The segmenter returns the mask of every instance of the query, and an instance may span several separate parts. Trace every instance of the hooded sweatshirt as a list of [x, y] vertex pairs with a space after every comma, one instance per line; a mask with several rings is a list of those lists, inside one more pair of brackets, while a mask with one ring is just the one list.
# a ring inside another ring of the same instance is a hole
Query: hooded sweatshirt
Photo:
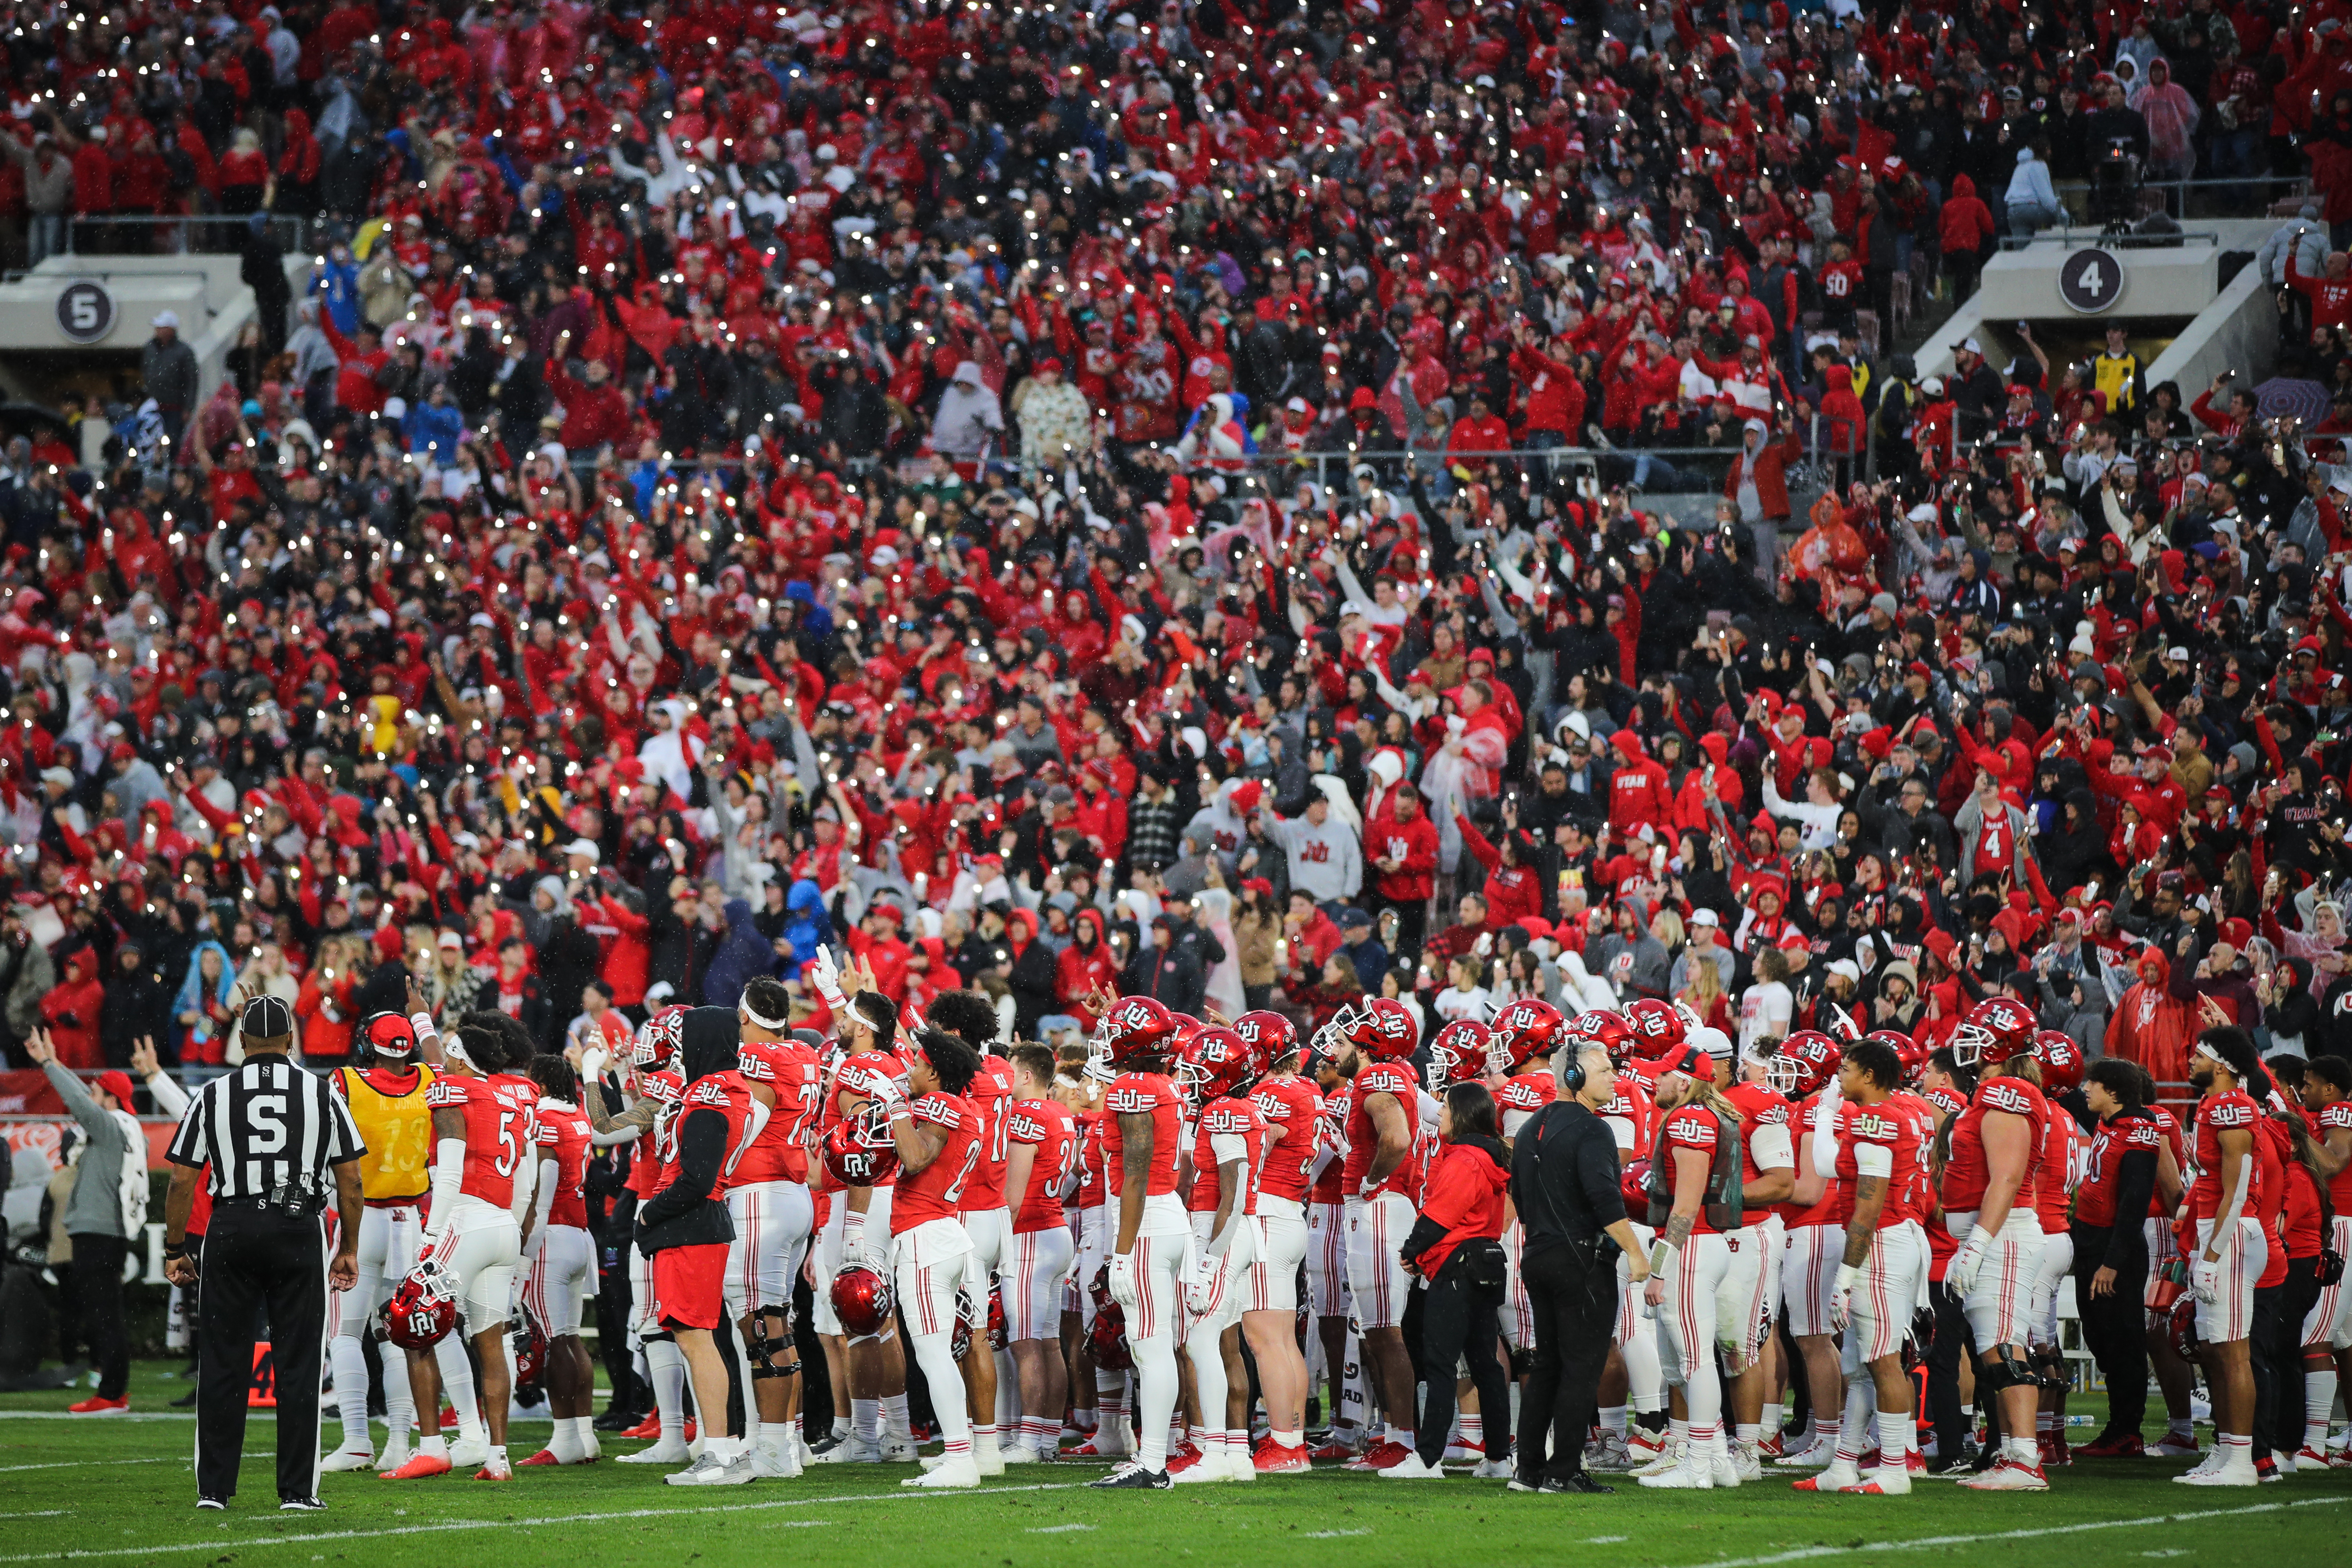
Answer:
[[1965, 173], [1954, 177], [1949, 195], [1941, 210], [1939, 224], [1941, 246], [1944, 255], [1981, 252], [1996, 235], [1989, 207], [1978, 194], [1974, 181]]
[[639, 1250], [648, 1255], [667, 1248], [730, 1243], [735, 1233], [724, 1196], [723, 1175], [731, 1126], [727, 1111], [706, 1102], [716, 1095], [695, 1092], [705, 1080], [713, 1080], [713, 1091], [751, 1097], [734, 1068], [740, 1051], [740, 1025], [732, 1001], [726, 1005], [694, 1008], [686, 1014], [681, 1026], [681, 1062], [687, 1086], [675, 1134], [679, 1152], [677, 1176], [637, 1210], [635, 1238]]
[[64, 979], [45, 996], [40, 1006], [44, 1022], [50, 1031], [59, 1063], [70, 1069], [94, 1071], [105, 1065], [100, 1041], [100, 1029], [105, 996], [102, 985], [96, 977], [97, 956], [87, 946], [68, 955], [63, 963]]
[[1643, 754], [1638, 737], [1627, 730], [1619, 730], [1610, 739], [1622, 759], [1611, 779], [1610, 826], [1624, 834], [1646, 822], [1666, 830], [1675, 822], [1675, 802], [1664, 767]]
[[1419, 1216], [1402, 1249], [1423, 1279], [1434, 1279], [1462, 1243], [1472, 1239], [1498, 1239], [1504, 1224], [1504, 1196], [1509, 1183], [1509, 1156], [1500, 1143], [1491, 1138], [1469, 1137], [1448, 1143], [1427, 1176]]

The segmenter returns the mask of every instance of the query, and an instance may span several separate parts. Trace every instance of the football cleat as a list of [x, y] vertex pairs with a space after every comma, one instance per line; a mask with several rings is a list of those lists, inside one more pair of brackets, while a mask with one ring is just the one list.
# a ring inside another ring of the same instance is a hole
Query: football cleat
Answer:
[[478, 1481], [505, 1482], [514, 1480], [511, 1465], [487, 1463], [476, 1471], [473, 1479]]
[[1038, 1451], [1024, 1442], [1016, 1440], [1003, 1446], [1001, 1451], [1002, 1463], [1007, 1466], [1037, 1463], [1043, 1458]]
[[2335, 1467], [2335, 1463], [2326, 1453], [2315, 1449], [2307, 1445], [2292, 1455], [2292, 1462], [2296, 1471], [2315, 1470]]
[[2259, 1485], [2260, 1479], [2254, 1465], [2249, 1463], [2242, 1465], [2222, 1465], [2210, 1469], [2198, 1469], [2172, 1478], [2175, 1483], [2200, 1487], [2231, 1487], [2250, 1488]]
[[933, 1490], [968, 1490], [979, 1487], [982, 1479], [978, 1465], [969, 1453], [947, 1457], [945, 1462], [923, 1474], [903, 1480], [900, 1484], [905, 1488]]
[[450, 1461], [445, 1457], [418, 1452], [396, 1469], [380, 1471], [379, 1478], [389, 1480], [407, 1480], [435, 1477], [449, 1473], [452, 1468]]
[[1623, 1437], [1612, 1433], [1605, 1436], [1591, 1445], [1584, 1460], [1584, 1469], [1596, 1471], [1620, 1472], [1631, 1469], [1634, 1464]]
[[1146, 1469], [1139, 1463], [1130, 1463], [1114, 1470], [1111, 1474], [1087, 1484], [1094, 1490], [1169, 1490], [1174, 1485], [1167, 1471]]
[[543, 1448], [515, 1463], [517, 1468], [527, 1468], [558, 1466], [562, 1462], [553, 1452], [551, 1448]]
[[1416, 1449], [1408, 1449], [1405, 1458], [1379, 1471], [1383, 1479], [1445, 1479], [1442, 1464], [1433, 1466], [1423, 1461]]
[[1222, 1453], [1214, 1456], [1198, 1454], [1179, 1458], [1172, 1458], [1166, 1468], [1171, 1482], [1177, 1485], [1206, 1484], [1231, 1480], [1233, 1477]]
[[2142, 1457], [2147, 1450], [2141, 1437], [2137, 1432], [2105, 1433], [2091, 1443], [2074, 1448], [2072, 1451], [2074, 1457], [2095, 1458]]
[[1786, 1454], [1783, 1437], [1780, 1432], [1774, 1431], [1762, 1437], [1755, 1447], [1757, 1456], [1760, 1461], [1777, 1461]]
[[650, 1441], [659, 1437], [661, 1429], [659, 1413], [649, 1413], [640, 1423], [618, 1434], [624, 1439]]
[[1731, 1451], [1730, 1446], [1718, 1437], [1706, 1458], [1711, 1469], [1713, 1487], [1717, 1490], [1735, 1490], [1743, 1480], [1738, 1458]]
[[1835, 1456], [1835, 1445], [1832, 1439], [1818, 1439], [1804, 1449], [1785, 1455], [1774, 1461], [1778, 1468], [1802, 1469], [1818, 1469], [1832, 1463]]
[[754, 1479], [795, 1479], [803, 1473], [797, 1450], [799, 1446], [788, 1437], [781, 1446], [772, 1444], [764, 1438], [749, 1451]]
[[672, 1438], [658, 1442], [646, 1448], [617, 1457], [617, 1462], [624, 1464], [658, 1465], [685, 1465], [695, 1457], [685, 1441]]
[[1759, 1446], [1733, 1441], [1730, 1453], [1735, 1473], [1740, 1481], [1760, 1481], [1762, 1474]]
[[1712, 1490], [1714, 1484], [1712, 1458], [1695, 1445], [1686, 1443], [1680, 1446], [1675, 1461], [1661, 1468], [1654, 1464], [1635, 1473], [1637, 1480], [1644, 1488], [1663, 1490]]
[[1310, 1452], [1304, 1444], [1289, 1447], [1280, 1445], [1269, 1440], [1258, 1447], [1252, 1462], [1255, 1471], [1261, 1475], [1308, 1473], [1312, 1468]]
[[2196, 1457], [2205, 1451], [2199, 1447], [2192, 1437], [2185, 1439], [2168, 1431], [2167, 1437], [2156, 1443], [2145, 1446], [2142, 1451], [2145, 1457], [2160, 1458]]
[[1860, 1484], [1863, 1479], [1860, 1471], [1853, 1465], [1834, 1461], [1816, 1476], [1801, 1479], [1792, 1483], [1792, 1490], [1801, 1492], [1837, 1492]]
[[1514, 1464], [1511, 1460], [1498, 1459], [1484, 1459], [1472, 1470], [1472, 1479], [1509, 1479], [1516, 1474]]
[[1417, 1450], [1402, 1443], [1384, 1440], [1367, 1450], [1360, 1459], [1351, 1462], [1348, 1469], [1378, 1471], [1384, 1471], [1403, 1461]]
[[2037, 1439], [2038, 1454], [2043, 1468], [2070, 1466], [2072, 1461], [2070, 1450], [2063, 1437], [2054, 1433], [2040, 1436]]
[[68, 1406], [68, 1413], [76, 1416], [112, 1416], [129, 1414], [130, 1407], [127, 1396], [110, 1399], [100, 1396], [95, 1396]]
[[281, 1511], [325, 1511], [328, 1505], [321, 1500], [314, 1497], [283, 1499], [279, 1505]]
[[489, 1446], [486, 1433], [473, 1437], [462, 1437], [452, 1441], [449, 1446], [449, 1457], [453, 1468], [485, 1465], [489, 1459]]
[[666, 1483], [679, 1486], [731, 1486], [747, 1484], [754, 1478], [749, 1455], [738, 1454], [733, 1458], [722, 1460], [715, 1454], [707, 1450], [687, 1469], [671, 1472], [664, 1477]]
[[1132, 1458], [1132, 1451], [1125, 1443], [1115, 1438], [1108, 1438], [1099, 1434], [1075, 1448], [1063, 1451], [1056, 1457], [1064, 1460], [1088, 1461], [1108, 1460], [1124, 1461]]
[[320, 1469], [324, 1472], [347, 1472], [371, 1469], [375, 1467], [376, 1458], [372, 1449], [344, 1449], [330, 1455], [320, 1462]]
[[1895, 1467], [1880, 1467], [1866, 1481], [1840, 1489], [1843, 1493], [1867, 1495], [1908, 1495], [1912, 1489], [1908, 1470]]
[[1359, 1456], [1359, 1450], [1344, 1443], [1334, 1441], [1314, 1448], [1309, 1453], [1310, 1459], [1317, 1462], [1351, 1461]]
[[2004, 1456], [1994, 1466], [1979, 1474], [1961, 1479], [1958, 1485], [1978, 1490], [2043, 1491], [2048, 1490], [2046, 1477], [2040, 1465], [2027, 1466]]
[[882, 1463], [915, 1463], [919, 1456], [919, 1446], [912, 1437], [886, 1438], [882, 1446]]
[[1661, 1475], [1679, 1465], [1688, 1448], [1688, 1442], [1666, 1444], [1655, 1455], [1635, 1468], [1632, 1473], [1637, 1477]]

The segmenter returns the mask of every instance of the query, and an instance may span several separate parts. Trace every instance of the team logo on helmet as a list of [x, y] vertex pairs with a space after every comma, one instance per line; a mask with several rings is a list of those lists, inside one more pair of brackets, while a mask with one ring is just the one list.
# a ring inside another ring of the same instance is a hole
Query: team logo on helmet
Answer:
[[1632, 1029], [1633, 1054], [1644, 1060], [1654, 1061], [1669, 1057], [1687, 1039], [1687, 1023], [1676, 1008], [1662, 1000], [1645, 998], [1632, 1002], [1623, 1010], [1623, 1017]]
[[1633, 1051], [1637, 1031], [1623, 1013], [1612, 1009], [1593, 1009], [1578, 1015], [1566, 1026], [1569, 1037], [1580, 1042], [1580, 1049], [1600, 1048], [1606, 1052], [1612, 1065], [1622, 1067]]
[[898, 1168], [898, 1155], [890, 1131], [887, 1111], [880, 1101], [870, 1103], [861, 1113], [838, 1121], [818, 1145], [826, 1170], [844, 1186], [871, 1186]]
[[1950, 1040], [1956, 1061], [1972, 1067], [1987, 1062], [1998, 1063], [2032, 1051], [2036, 1023], [2033, 1014], [2018, 1003], [2004, 998], [1994, 998], [1979, 1003], [1970, 1009]]
[[1285, 1060], [1297, 1049], [1299, 1043], [1296, 1027], [1284, 1015], [1261, 1009], [1244, 1013], [1234, 1024], [1234, 1030], [1256, 1051], [1258, 1060], [1268, 1068]]
[[1457, 1084], [1476, 1082], [1493, 1069], [1494, 1041], [1486, 1026], [1465, 1018], [1444, 1026], [1431, 1045], [1431, 1059], [1426, 1071], [1427, 1086], [1433, 1093], [1440, 1093]]
[[1261, 1065], [1253, 1048], [1236, 1030], [1211, 1026], [1200, 1029], [1185, 1045], [1177, 1064], [1177, 1084], [1196, 1104], [1244, 1091], [1261, 1074]]
[[1418, 1028], [1412, 1016], [1396, 998], [1367, 998], [1363, 1008], [1354, 1013], [1342, 1036], [1343, 1041], [1375, 1060], [1392, 1060], [1410, 1055], [1418, 1042]]
[[1529, 1059], [1552, 1052], [1561, 1041], [1567, 1021], [1554, 1006], [1535, 998], [1523, 998], [1506, 1008], [1489, 1024], [1490, 1048], [1494, 1057], [1489, 1068], [1499, 1075], [1507, 1075]]
[[412, 1054], [417, 1045], [413, 1026], [406, 1016], [395, 1011], [381, 1011], [371, 1015], [360, 1024], [359, 1034], [377, 1055], [404, 1061]]
[[831, 1284], [830, 1298], [835, 1313], [847, 1334], [861, 1336], [875, 1334], [890, 1321], [895, 1310], [895, 1294], [891, 1282], [877, 1270], [860, 1263], [841, 1269]]
[[1166, 1042], [1179, 1034], [1182, 1021], [1157, 999], [1139, 996], [1121, 998], [1102, 1017], [1089, 1043], [1089, 1071], [1108, 1081], [1143, 1059], [1162, 1056]]
[[2083, 1048], [2070, 1036], [2057, 1030], [2039, 1030], [2032, 1036], [2032, 1052], [2039, 1066], [2043, 1093], [2053, 1096], [2063, 1095], [2079, 1087], [2087, 1071]]
[[1817, 1092], [1835, 1077], [1843, 1056], [1839, 1041], [1822, 1031], [1800, 1030], [1783, 1040], [1774, 1056], [1767, 1061], [1767, 1075], [1769, 1085], [1783, 1095], [1795, 1099]]
[[417, 1265], [397, 1286], [383, 1309], [387, 1338], [405, 1349], [426, 1349], [436, 1343], [455, 1328], [458, 1312], [456, 1281], [438, 1264], [429, 1260]]

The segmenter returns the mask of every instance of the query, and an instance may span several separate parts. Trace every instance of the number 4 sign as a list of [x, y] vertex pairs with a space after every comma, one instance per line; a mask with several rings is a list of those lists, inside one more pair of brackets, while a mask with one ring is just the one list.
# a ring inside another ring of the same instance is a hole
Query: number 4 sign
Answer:
[[2059, 276], [2059, 291], [2065, 305], [2077, 313], [2093, 314], [2105, 311], [2116, 303], [2122, 293], [2126, 276], [2119, 261], [2112, 254], [2099, 248], [2072, 252], [2063, 261]]

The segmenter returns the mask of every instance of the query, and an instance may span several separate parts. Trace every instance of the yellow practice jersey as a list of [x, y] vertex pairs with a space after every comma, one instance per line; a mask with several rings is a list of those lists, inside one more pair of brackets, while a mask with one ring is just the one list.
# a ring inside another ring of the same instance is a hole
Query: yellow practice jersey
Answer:
[[367, 1150], [361, 1159], [363, 1197], [368, 1201], [420, 1200], [428, 1193], [433, 1144], [431, 1116], [425, 1095], [437, 1075], [433, 1068], [421, 1062], [397, 1074], [379, 1067], [337, 1069], [334, 1084], [347, 1103]]

